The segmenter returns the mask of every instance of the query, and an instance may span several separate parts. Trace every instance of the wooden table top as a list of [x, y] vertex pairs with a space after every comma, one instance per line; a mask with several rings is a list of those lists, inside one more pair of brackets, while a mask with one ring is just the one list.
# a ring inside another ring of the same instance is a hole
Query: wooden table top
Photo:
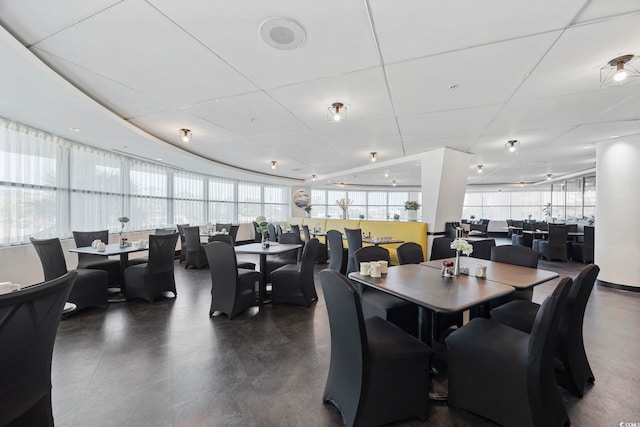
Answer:
[[262, 243], [250, 243], [250, 244], [235, 246], [234, 248], [236, 253], [243, 254], [264, 254], [268, 255], [273, 254], [278, 254], [293, 250], [298, 249], [303, 246], [299, 244], [275, 244], [271, 243], [269, 248], [262, 248]]
[[[545, 282], [559, 277], [559, 274], [551, 271], [531, 268], [475, 258], [463, 256], [460, 259], [460, 266], [469, 268], [470, 275], [475, 274], [476, 265], [486, 265], [486, 279], [495, 282], [511, 286], [515, 288], [522, 289], [532, 287]], [[422, 266], [432, 267], [435, 270], [440, 271], [443, 261], [454, 261], [456, 258], [446, 258], [448, 259], [430, 261], [421, 263]]]
[[472, 276], [442, 277], [439, 269], [431, 268], [415, 264], [388, 267], [388, 273], [379, 278], [373, 278], [369, 276], [362, 276], [359, 272], [349, 273], [349, 278], [379, 290], [383, 291], [437, 312], [456, 312], [461, 311], [515, 291], [513, 287], [485, 279], [480, 279]]

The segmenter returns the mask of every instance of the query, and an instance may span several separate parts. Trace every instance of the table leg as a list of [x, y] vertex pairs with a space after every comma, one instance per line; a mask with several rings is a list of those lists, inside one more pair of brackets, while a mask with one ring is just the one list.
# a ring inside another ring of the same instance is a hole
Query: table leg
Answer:
[[[437, 332], [436, 312], [419, 306], [419, 338], [428, 345], [432, 347], [433, 343], [437, 338], [438, 330]], [[438, 392], [434, 391], [433, 382], [433, 377], [439, 373], [433, 366], [433, 358], [435, 357], [435, 353], [429, 358], [430, 368], [430, 381], [429, 400], [441, 402], [448, 402], [448, 393], [444, 392]]]
[[266, 297], [267, 274], [267, 254], [260, 254], [260, 271], [262, 274], [262, 279], [259, 285], [259, 305], [263, 305]]
[[115, 303], [126, 302], [126, 292], [125, 275], [125, 271], [128, 265], [128, 253], [120, 253], [120, 291], [115, 293], [110, 294], [108, 300], [111, 303]]

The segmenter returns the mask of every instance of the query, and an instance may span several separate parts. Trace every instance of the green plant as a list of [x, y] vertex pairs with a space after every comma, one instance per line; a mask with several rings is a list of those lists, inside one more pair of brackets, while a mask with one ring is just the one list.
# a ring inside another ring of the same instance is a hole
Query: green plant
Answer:
[[398, 220], [400, 219], [400, 215], [398, 214], [394, 214], [393, 216], [394, 220]]
[[258, 216], [255, 221], [258, 225], [254, 228], [256, 228], [256, 233], [261, 234], [268, 231], [268, 223], [265, 216]]
[[308, 205], [305, 205], [303, 209], [306, 213], [310, 214], [310, 213], [312, 210], [312, 205], [310, 204], [306, 204]]
[[546, 217], [551, 217], [552, 211], [551, 203], [547, 203], [543, 209], [542, 210]]
[[418, 201], [414, 200], [410, 200], [405, 202], [404, 207], [405, 210], [418, 210], [420, 207], [421, 206]]
[[128, 223], [130, 221], [128, 217], [124, 216], [116, 219], [121, 223], [121, 228], [119, 232], [120, 235], [122, 235], [124, 229], [127, 222]]

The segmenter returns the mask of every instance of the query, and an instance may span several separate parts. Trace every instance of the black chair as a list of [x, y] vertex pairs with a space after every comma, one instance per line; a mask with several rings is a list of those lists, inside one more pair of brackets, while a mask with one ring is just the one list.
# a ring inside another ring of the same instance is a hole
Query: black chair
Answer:
[[272, 242], [277, 242], [277, 235], [275, 226], [271, 223], [269, 223], [268, 226], [268, 232], [269, 240]]
[[[108, 302], [108, 274], [106, 271], [80, 268], [72, 271], [77, 271], [77, 276], [69, 297], [68, 301], [75, 304], [78, 310], [94, 305], [107, 306]], [[38, 239], [30, 238], [31, 242], [39, 257], [43, 268], [45, 281], [50, 281], [62, 276], [68, 272], [61, 244], [59, 238], [45, 239]]]
[[181, 248], [180, 255], [180, 259], [179, 263], [185, 262], [186, 260], [186, 245], [184, 227], [188, 227], [189, 226], [188, 222], [187, 224], [177, 224], [176, 226], [178, 230], [180, 236]]
[[512, 225], [513, 227], [513, 221], [512, 219], [508, 219], [506, 220], [507, 228], [507, 238], [510, 239], [512, 238], [513, 232]]
[[254, 242], [261, 242], [263, 237], [267, 232], [261, 232], [258, 230], [262, 228], [261, 227], [257, 222], [253, 221], [254, 233], [255, 234], [254, 238]]
[[[286, 265], [293, 264], [297, 264], [301, 257], [301, 250], [296, 250], [294, 251], [289, 251], [276, 255], [268, 256], [266, 260], [267, 274], [267, 283], [271, 282], [270, 273]], [[303, 244], [300, 236], [293, 233], [283, 233], [280, 237], [280, 244]]]
[[209, 316], [213, 316], [217, 311], [228, 315], [229, 320], [250, 307], [259, 305], [258, 296], [258, 290], [261, 274], [254, 270], [238, 268], [235, 251], [233, 247], [226, 242], [215, 241], [205, 245], [205, 251], [209, 261], [212, 283]]
[[[583, 339], [583, 323], [586, 306], [593, 287], [600, 270], [598, 266], [593, 264], [586, 267], [575, 277], [561, 318], [555, 350], [556, 364], [556, 377], [559, 384], [579, 397], [583, 397], [585, 385], [589, 382], [594, 382], [595, 378], [586, 355]], [[531, 333], [540, 305], [531, 302], [521, 301], [514, 301], [491, 310], [491, 318], [501, 323], [527, 333]]]
[[534, 238], [533, 234], [528, 233], [524, 233], [524, 231], [533, 231], [532, 224], [531, 222], [523, 222], [522, 226], [523, 230], [523, 233], [516, 235], [512, 235], [512, 245], [519, 245], [528, 247], [532, 249], [533, 243], [533, 238]]
[[[108, 272], [108, 280], [109, 286], [113, 286], [119, 284], [121, 280], [120, 261], [116, 259], [114, 260], [104, 256], [88, 254], [78, 253], [78, 268], [102, 270]], [[100, 230], [102, 231], [85, 232], [73, 231], [73, 236], [77, 248], [91, 246], [94, 240], [100, 240], [107, 245], [109, 237], [108, 230]]]
[[538, 241], [537, 250], [541, 256], [549, 260], [553, 260], [568, 261], [567, 256], [567, 246], [568, 226], [562, 225], [549, 224], [549, 229], [548, 240]]
[[239, 225], [232, 225], [230, 227], [229, 234], [232, 238], [235, 246], [237, 243], [237, 237], [239, 229]]
[[483, 222], [479, 224], [470, 224], [469, 235], [471, 237], [488, 237], [488, 228], [489, 220], [480, 220]]
[[337, 271], [342, 274], [346, 274], [348, 255], [347, 249], [344, 247], [342, 233], [336, 230], [327, 230], [326, 237], [329, 248], [329, 269]]
[[281, 225], [276, 225], [276, 233], [279, 240], [279, 235], [280, 237], [283, 233], [283, 230]]
[[563, 278], [554, 291], [544, 302], [536, 316], [530, 335], [492, 320], [477, 317], [446, 338], [447, 349], [449, 405], [453, 407], [460, 407], [506, 426], [558, 426], [570, 424], [557, 387], [554, 371], [554, 349], [560, 320], [572, 282], [570, 278]]
[[349, 229], [345, 228], [345, 233], [347, 240], [348, 249], [347, 274], [360, 270], [359, 269], [359, 264], [356, 263], [354, 256], [355, 251], [362, 248], [362, 229]]
[[[490, 260], [530, 268], [538, 268], [539, 254], [535, 251], [524, 246], [512, 245], [503, 245], [501, 246], [496, 246], [491, 249], [491, 255]], [[513, 293], [501, 298], [498, 303], [493, 304], [492, 307], [500, 305], [512, 300], [517, 299], [528, 301], [532, 301], [533, 291], [532, 287], [527, 289], [518, 289]]]
[[[359, 290], [361, 295], [362, 307], [362, 311], [365, 318], [377, 316], [393, 323], [405, 331], [416, 337], [418, 336], [418, 307], [414, 304], [381, 291], [370, 288], [365, 285], [359, 284]], [[380, 261], [390, 261], [389, 250], [378, 246], [367, 246], [359, 249], [354, 252], [355, 263], [359, 266], [361, 262]]]
[[[318, 247], [316, 253], [316, 263], [326, 263], [328, 258], [328, 254], [327, 247], [325, 244], [319, 242]], [[302, 226], [305, 242], [311, 240], [311, 234], [308, 225], [304, 225]]]
[[595, 230], [593, 226], [584, 226], [584, 242], [575, 242], [571, 244], [572, 259], [582, 262], [586, 264], [594, 262], [594, 232]]
[[125, 271], [126, 293], [127, 299], [141, 298], [151, 303], [153, 303], [160, 293], [171, 291], [177, 297], [174, 274], [174, 263], [175, 249], [179, 235], [177, 232], [172, 234], [156, 235], [149, 235], [149, 254], [147, 263], [128, 267]]
[[451, 243], [455, 240], [454, 238], [446, 237], [433, 238], [430, 260], [436, 260], [455, 257], [456, 255], [456, 251], [450, 247]]
[[473, 240], [469, 242], [473, 246], [473, 251], [470, 255], [471, 257], [476, 258], [488, 260], [490, 259], [491, 253], [492, 248], [496, 246], [495, 239], [490, 239], [486, 239], [478, 240]]
[[292, 224], [290, 227], [291, 229], [291, 233], [293, 233], [299, 236], [301, 236], [300, 231], [300, 226], [296, 224]]
[[[218, 241], [223, 242], [231, 246], [235, 246], [235, 242], [230, 234], [219, 234], [208, 237], [208, 242]], [[246, 269], [255, 270], [256, 264], [249, 262], [237, 262], [238, 268]]]
[[71, 292], [77, 272], [68, 272], [58, 278], [14, 292], [0, 296], [0, 354], [0, 426], [54, 426], [51, 401], [51, 369], [53, 348], [63, 308]]
[[423, 250], [420, 244], [413, 242], [405, 242], [396, 248], [398, 260], [400, 265], [409, 264], [418, 264], [424, 261], [424, 257]]
[[331, 356], [328, 376], [323, 397], [323, 402], [330, 402], [338, 408], [346, 426], [359, 426], [380, 425], [411, 418], [428, 419], [428, 400], [430, 352], [429, 347], [392, 324], [378, 317], [364, 319], [357, 291], [342, 274], [332, 270], [323, 270], [319, 274], [328, 313], [331, 336]]
[[216, 223], [216, 225], [215, 227], [217, 232], [230, 232], [232, 224], [230, 223]]
[[175, 228], [156, 228], [155, 231], [155, 235], [165, 235], [177, 233]]
[[305, 241], [309, 241], [311, 238], [310, 231], [308, 225], [302, 225], [302, 227], [304, 238]]
[[185, 270], [191, 265], [197, 269], [206, 268], [208, 264], [206, 255], [204, 251], [204, 245], [200, 240], [200, 230], [198, 226], [194, 226], [190, 227], [183, 227], [185, 235], [186, 255]]
[[272, 293], [272, 304], [278, 304], [287, 303], [301, 305], [310, 307], [312, 302], [318, 300], [314, 282], [314, 265], [319, 242], [315, 237], [307, 242], [303, 250], [302, 259], [299, 265], [286, 265], [277, 269], [271, 273]]

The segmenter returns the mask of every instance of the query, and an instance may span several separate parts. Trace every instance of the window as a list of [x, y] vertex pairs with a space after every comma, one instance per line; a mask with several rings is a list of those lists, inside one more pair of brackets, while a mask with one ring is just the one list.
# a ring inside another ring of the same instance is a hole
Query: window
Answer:
[[[313, 208], [312, 217], [342, 218], [342, 210], [335, 202], [343, 198], [351, 200], [351, 204], [348, 210], [348, 215], [350, 219], [358, 219], [362, 214], [362, 218], [373, 220], [393, 220], [396, 213], [400, 219], [406, 220], [407, 216], [407, 212], [404, 208], [405, 202], [409, 200], [417, 200], [421, 204], [421, 192], [395, 191], [367, 191], [359, 190], [355, 191], [324, 189], [312, 189], [311, 196]], [[419, 209], [418, 214], [420, 218], [421, 213]]]

